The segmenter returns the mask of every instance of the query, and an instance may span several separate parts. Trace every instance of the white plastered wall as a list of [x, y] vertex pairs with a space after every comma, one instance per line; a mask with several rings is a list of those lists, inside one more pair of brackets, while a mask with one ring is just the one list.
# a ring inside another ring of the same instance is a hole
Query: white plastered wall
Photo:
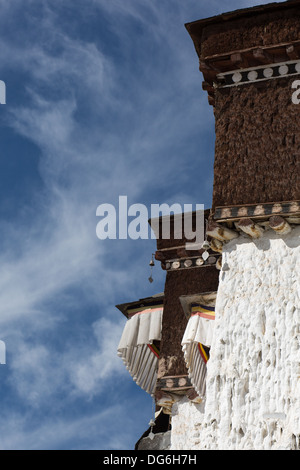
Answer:
[[197, 405], [183, 398], [173, 406], [172, 419], [171, 449], [229, 449], [290, 449], [299, 448], [300, 425], [300, 233], [300, 227], [296, 226], [289, 235], [281, 237], [271, 230], [267, 230], [259, 240], [252, 240], [246, 236], [241, 236], [225, 245], [222, 257], [222, 267], [216, 305], [215, 330], [207, 372], [206, 399], [203, 404]]

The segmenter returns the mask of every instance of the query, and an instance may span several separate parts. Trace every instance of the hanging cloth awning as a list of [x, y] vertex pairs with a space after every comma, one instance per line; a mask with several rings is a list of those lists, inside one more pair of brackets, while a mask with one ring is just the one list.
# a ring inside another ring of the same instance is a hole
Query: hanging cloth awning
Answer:
[[190, 316], [182, 341], [182, 348], [190, 380], [193, 386], [200, 397], [205, 397], [206, 379], [206, 365], [209, 358], [209, 352], [213, 337], [215, 313], [215, 295], [211, 295], [206, 298], [203, 295], [202, 302], [192, 302], [189, 307]]
[[155, 388], [157, 376], [159, 352], [159, 345], [161, 338], [162, 319], [163, 307], [162, 302], [159, 306], [157, 302], [153, 305], [141, 306], [136, 308], [127, 310], [128, 319], [125, 325], [121, 339], [118, 348], [118, 356], [120, 356], [133, 379], [139, 386], [149, 394], [153, 394]]

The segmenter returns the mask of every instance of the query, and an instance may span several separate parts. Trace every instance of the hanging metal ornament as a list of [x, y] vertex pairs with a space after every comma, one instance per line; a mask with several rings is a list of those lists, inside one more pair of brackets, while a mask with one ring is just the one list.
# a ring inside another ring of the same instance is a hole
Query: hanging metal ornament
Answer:
[[155, 420], [155, 401], [153, 398], [152, 407], [152, 417], [149, 423], [150, 428], [151, 428], [150, 432], [148, 436], [152, 441], [155, 435], [153, 432], [153, 427], [156, 425]]
[[209, 258], [209, 254], [208, 250], [210, 247], [210, 245], [208, 241], [206, 239], [202, 245], [202, 249], [206, 250], [201, 254], [203, 255], [201, 255], [204, 261], [205, 261]]
[[150, 277], [148, 279], [151, 284], [153, 281], [152, 273], [152, 269], [155, 265], [153, 257], [154, 257], [154, 254], [152, 254], [152, 257], [149, 263], [150, 269]]
[[[203, 260], [205, 261], [209, 258], [209, 254], [208, 251], [210, 247], [210, 243], [208, 242], [207, 238], [207, 236], [202, 245], [202, 249], [206, 250], [201, 255]], [[206, 232], [207, 230], [208, 222], [206, 219]]]
[[152, 441], [155, 435], [153, 432], [153, 427], [155, 426], [155, 422], [152, 418], [149, 423], [150, 428], [151, 428], [150, 432], [148, 436]]

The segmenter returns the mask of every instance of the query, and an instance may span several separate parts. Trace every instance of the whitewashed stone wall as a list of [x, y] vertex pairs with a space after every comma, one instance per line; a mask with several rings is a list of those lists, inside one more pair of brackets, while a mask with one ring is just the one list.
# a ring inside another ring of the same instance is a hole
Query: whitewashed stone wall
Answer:
[[292, 232], [284, 237], [280, 237], [271, 230], [266, 231], [261, 239], [254, 241], [243, 235], [227, 244], [224, 249], [222, 268], [216, 306], [215, 330], [210, 359], [208, 363], [206, 402], [200, 405], [196, 405], [183, 398], [173, 406], [172, 413], [171, 449], [221, 449], [299, 449], [300, 425], [300, 233], [300, 227], [295, 227]]

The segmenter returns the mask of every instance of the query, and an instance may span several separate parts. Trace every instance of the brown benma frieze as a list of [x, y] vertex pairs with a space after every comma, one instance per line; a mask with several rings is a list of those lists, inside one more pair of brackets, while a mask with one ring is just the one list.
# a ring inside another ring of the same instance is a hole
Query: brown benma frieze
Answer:
[[[215, 220], [224, 219], [217, 214], [226, 211], [228, 207], [239, 206], [240, 210], [249, 205], [256, 205], [255, 210], [259, 210], [259, 206], [274, 201], [300, 201], [300, 144], [299, 121], [300, 106], [293, 99], [295, 91], [295, 81], [300, 79], [300, 1], [291, 1], [265, 5], [237, 11], [190, 23], [186, 26], [195, 46], [204, 80], [203, 88], [208, 92], [210, 102], [214, 107], [216, 140], [215, 145], [214, 178], [212, 208]], [[247, 215], [236, 214], [236, 218], [257, 216], [248, 212]]]

